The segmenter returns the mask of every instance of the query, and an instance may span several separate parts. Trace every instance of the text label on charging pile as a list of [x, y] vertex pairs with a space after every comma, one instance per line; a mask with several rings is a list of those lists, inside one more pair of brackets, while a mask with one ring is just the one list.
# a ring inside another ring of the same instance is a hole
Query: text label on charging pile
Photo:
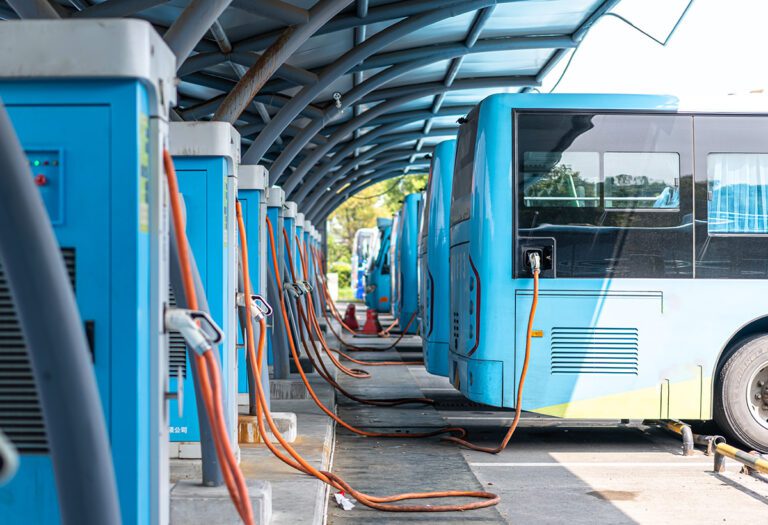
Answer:
[[531, 337], [538, 338], [540, 338], [544, 336], [544, 331], [542, 330], [533, 330], [531, 333]]

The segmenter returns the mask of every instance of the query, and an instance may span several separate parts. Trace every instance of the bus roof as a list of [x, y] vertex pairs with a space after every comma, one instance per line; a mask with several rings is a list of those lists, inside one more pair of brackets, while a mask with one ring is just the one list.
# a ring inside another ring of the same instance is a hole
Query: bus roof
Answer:
[[750, 113], [768, 113], [768, 96], [758, 94], [722, 96], [715, 97], [693, 96], [678, 97], [671, 95], [611, 94], [539, 94], [535, 93], [515, 94], [504, 93], [488, 96], [481, 104], [489, 102], [513, 109], [558, 109], [611, 110], [640, 110], [653, 111], [749, 114]]

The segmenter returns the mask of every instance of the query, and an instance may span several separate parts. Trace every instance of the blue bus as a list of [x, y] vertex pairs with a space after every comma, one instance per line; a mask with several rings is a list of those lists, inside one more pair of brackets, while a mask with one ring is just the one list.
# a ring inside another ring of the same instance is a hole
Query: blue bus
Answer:
[[768, 451], [768, 149], [768, 109], [759, 97], [729, 97], [714, 104], [685, 104], [669, 96], [501, 94], [488, 97], [472, 110], [459, 130], [451, 208], [450, 250], [451, 296], [450, 379], [472, 401], [513, 408], [523, 360], [533, 284], [529, 256], [536, 253], [541, 261], [539, 303], [532, 330], [531, 361], [520, 409], [563, 418], [716, 420], [726, 434], [754, 449]]
[[414, 193], [406, 196], [402, 207], [398, 215], [396, 234], [393, 233], [395, 269], [395, 278], [393, 298], [393, 315], [398, 320], [400, 331], [410, 334], [418, 333], [418, 265], [417, 261], [418, 253], [418, 238], [420, 221], [423, 205], [422, 193]]
[[373, 245], [375, 241], [377, 231], [373, 228], [363, 228], [356, 231], [353, 241], [351, 260], [351, 271], [350, 280], [355, 299], [363, 300], [365, 287], [364, 278], [373, 253]]
[[390, 253], [390, 239], [392, 228], [392, 219], [386, 218], [377, 218], [377, 236], [372, 251], [371, 261], [365, 275], [365, 302], [367, 307], [381, 313], [390, 312], [390, 297], [391, 287], [390, 278], [391, 274]]
[[442, 376], [448, 376], [449, 300], [450, 273], [449, 262], [449, 233], [450, 203], [456, 145], [456, 140], [446, 140], [437, 145], [433, 153], [427, 187], [419, 241], [421, 333], [425, 366], [429, 373]]

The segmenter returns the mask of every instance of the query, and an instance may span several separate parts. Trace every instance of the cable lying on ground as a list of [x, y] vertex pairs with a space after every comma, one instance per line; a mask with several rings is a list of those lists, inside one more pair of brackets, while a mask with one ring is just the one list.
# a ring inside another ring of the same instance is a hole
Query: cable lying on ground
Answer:
[[[313, 476], [339, 490], [346, 491], [362, 504], [378, 510], [396, 512], [432, 512], [465, 511], [493, 506], [499, 502], [499, 497], [492, 493], [481, 491], [452, 491], [409, 493], [382, 497], [371, 496], [356, 490], [340, 477], [329, 472], [318, 470], [300, 456], [292, 446], [283, 438], [273, 420], [266, 402], [263, 387], [260, 381], [254, 381], [258, 393], [257, 422], [259, 431], [267, 447], [282, 461], [303, 473]], [[259, 320], [260, 329], [258, 351], [254, 349], [255, 343], [252, 324], [246, 323], [247, 340], [246, 345], [252, 362], [254, 376], [259, 378], [263, 359], [266, 324], [263, 318]], [[238, 202], [237, 209], [238, 221], [241, 243], [241, 256], [243, 263], [245, 297], [250, 296], [251, 286], [248, 265], [247, 245], [241, 207]], [[476, 498], [482, 500], [473, 503], [450, 505], [391, 505], [395, 502], [417, 499], [448, 498], [449, 497], [461, 497]], [[262, 418], [262, 412], [272, 433], [290, 457], [278, 450], [268, 437]], [[272, 226], [268, 220], [267, 224], [270, 236], [274, 270], [277, 270]], [[300, 374], [314, 399], [316, 397], [306, 381], [303, 372], [299, 367]], [[246, 317], [251, 320], [250, 301], [246, 301]], [[287, 317], [283, 298], [281, 295], [281, 309], [283, 316]], [[292, 346], [292, 352], [296, 358], [295, 346]], [[276, 271], [275, 277], [279, 280], [279, 275]]]

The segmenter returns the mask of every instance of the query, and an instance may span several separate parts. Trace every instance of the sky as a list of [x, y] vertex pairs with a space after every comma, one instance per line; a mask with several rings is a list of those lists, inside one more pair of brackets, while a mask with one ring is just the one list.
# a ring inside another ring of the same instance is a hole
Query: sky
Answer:
[[[664, 48], [617, 18], [604, 16], [591, 29], [581, 44], [556, 92], [647, 93], [679, 95], [724, 95], [765, 89], [768, 95], [768, 70], [766, 56], [768, 49], [768, 0], [695, 0], [675, 33]], [[623, 0], [613, 10], [658, 39], [664, 40], [687, 5], [689, 0]], [[567, 57], [545, 79], [541, 92], [548, 93], [562, 73]]]

